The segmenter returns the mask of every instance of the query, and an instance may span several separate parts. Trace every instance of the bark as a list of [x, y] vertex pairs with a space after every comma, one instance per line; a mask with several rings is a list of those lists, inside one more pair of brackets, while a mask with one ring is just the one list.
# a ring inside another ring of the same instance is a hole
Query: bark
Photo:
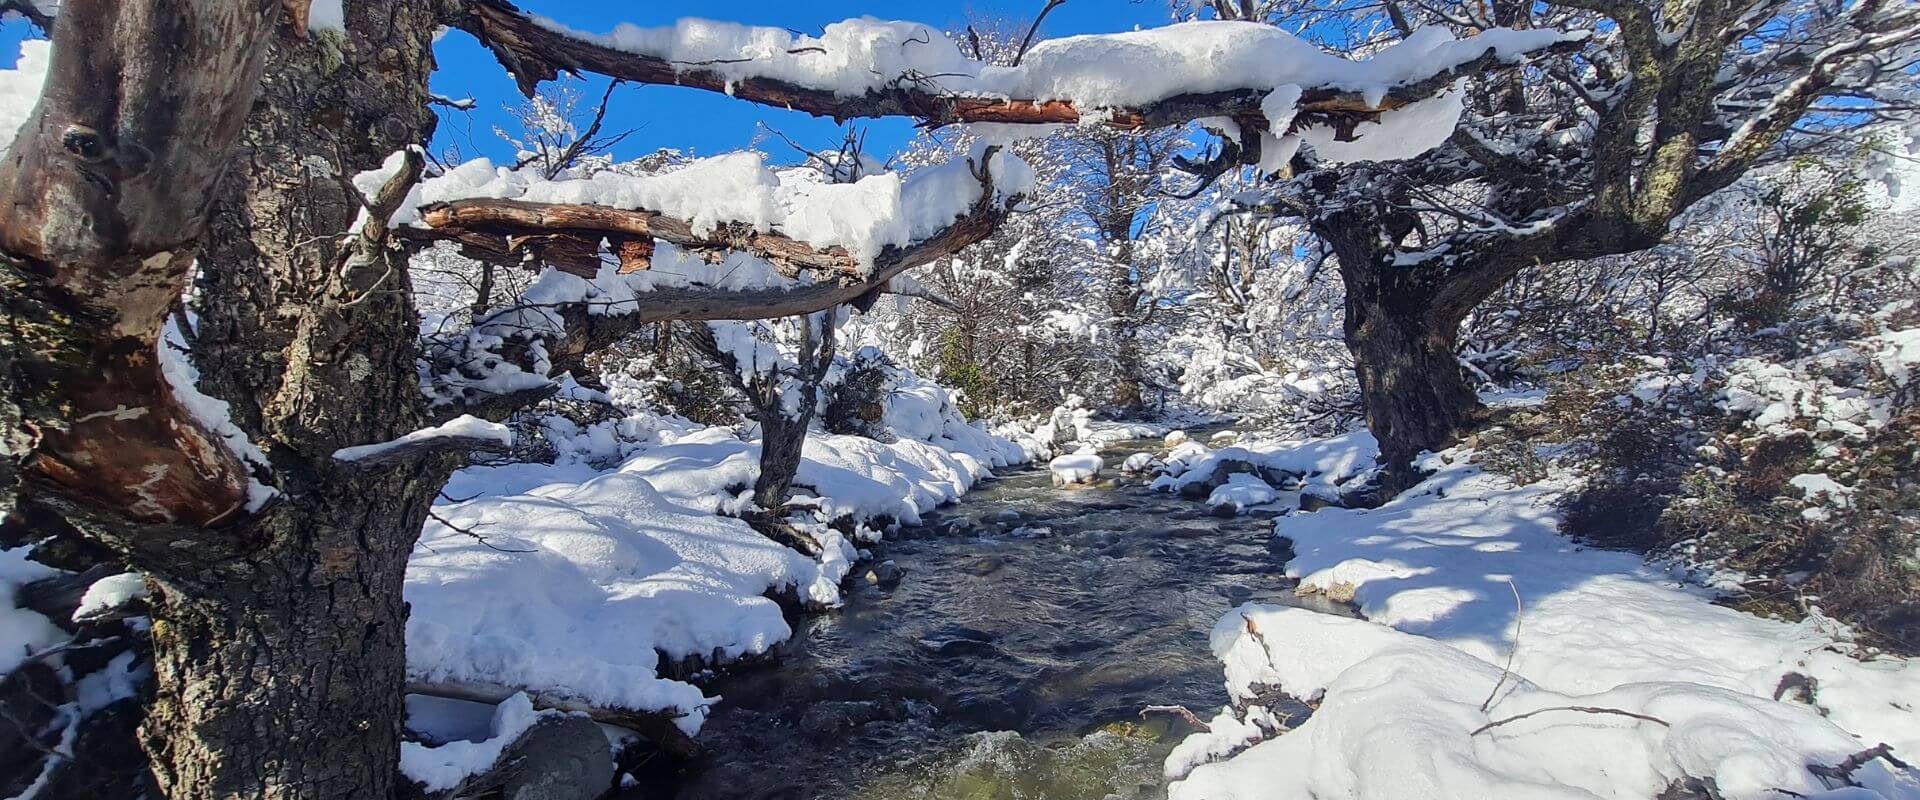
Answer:
[[0, 305], [13, 322], [0, 332], [0, 364], [7, 384], [0, 419], [6, 426], [0, 479], [12, 495], [16, 474], [33, 491], [77, 499], [127, 522], [192, 527], [229, 522], [244, 503], [247, 471], [174, 397], [159, 369], [157, 345], [161, 325], [184, 285], [206, 222], [210, 191], [224, 169], [254, 92], [278, 8], [244, 0], [81, 0], [65, 5], [56, 23], [50, 78], [38, 108], [0, 164], [0, 288]]
[[1444, 449], [1474, 425], [1481, 411], [1475, 391], [1467, 383], [1454, 351], [1460, 320], [1434, 319], [1424, 312], [1424, 298], [1398, 293], [1371, 293], [1348, 290], [1346, 301], [1345, 340], [1353, 356], [1369, 428], [1382, 445], [1382, 461], [1394, 470], [1403, 469], [1420, 451]]
[[[427, 141], [435, 122], [425, 102], [437, 8], [425, 0], [364, 0], [349, 18], [347, 31], [278, 39], [234, 171], [222, 187], [196, 305], [201, 321], [194, 352], [206, 391], [232, 403], [235, 421], [272, 455], [283, 501], [248, 527], [256, 547], [228, 558], [181, 563], [153, 572], [158, 586], [154, 638], [157, 697], [141, 733], [163, 794], [180, 798], [386, 798], [395, 791], [405, 678], [403, 569], [430, 505], [459, 458], [431, 452], [375, 464], [343, 464], [330, 457], [340, 447], [386, 441], [424, 426], [427, 419], [416, 381], [417, 324], [403, 251], [390, 246], [382, 225], [353, 231], [363, 201], [344, 179], [380, 165], [393, 151]], [[397, 204], [397, 183], [381, 199]]]
[[[799, 350], [796, 380], [792, 386], [774, 385], [767, 390], [757, 404], [755, 417], [762, 427], [762, 447], [754, 490], [755, 503], [762, 508], [777, 514], [786, 503], [802, 457], [806, 436], [817, 411], [820, 385], [832, 363], [835, 344], [835, 330], [830, 310], [822, 313], [823, 319], [812, 317], [801, 320], [803, 331]], [[786, 390], [800, 394], [797, 413], [789, 415], [782, 395]]]
[[413, 498], [432, 497], [445, 477], [445, 457], [366, 477], [344, 477], [302, 489], [284, 509], [261, 522], [258, 532], [269, 544], [244, 558], [201, 568], [197, 574], [156, 577], [152, 631], [156, 692], [141, 733], [161, 793], [172, 798], [387, 798], [393, 793], [403, 708], [405, 607], [401, 590], [407, 556], [424, 520], [425, 504]]

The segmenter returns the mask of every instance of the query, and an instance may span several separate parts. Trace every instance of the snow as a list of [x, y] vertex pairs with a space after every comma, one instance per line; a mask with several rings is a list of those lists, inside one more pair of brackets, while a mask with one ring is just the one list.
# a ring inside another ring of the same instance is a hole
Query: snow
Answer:
[[19, 42], [20, 50], [16, 64], [11, 69], [0, 69], [0, 153], [4, 153], [10, 146], [18, 131], [30, 118], [36, 107], [50, 62], [51, 41], [27, 39]]
[[415, 742], [402, 742], [399, 767], [403, 775], [433, 793], [454, 788], [467, 778], [490, 770], [511, 744], [545, 717], [564, 715], [557, 711], [536, 711], [530, 698], [524, 692], [513, 695], [500, 703], [491, 714], [488, 737], [480, 740], [453, 740], [436, 746]]
[[123, 573], [100, 578], [88, 587], [72, 615], [73, 621], [79, 622], [103, 612], [122, 607], [135, 599], [147, 597], [147, 588], [144, 575], [137, 573]]
[[850, 516], [864, 536], [884, 520], [913, 523], [927, 510], [957, 498], [995, 467], [1028, 461], [1040, 446], [994, 435], [960, 417], [947, 391], [906, 373], [885, 402], [892, 442], [814, 431], [805, 442], [794, 499], [814, 508], [814, 520], [796, 526], [819, 543], [826, 555], [816, 561], [718, 513], [747, 510], [760, 445], [723, 428], [708, 428], [643, 412], [582, 430], [568, 422], [557, 463], [473, 467], [456, 474], [444, 493], [469, 500], [441, 503], [410, 560], [405, 592], [412, 609], [407, 634], [410, 678], [427, 682], [469, 682], [554, 693], [596, 706], [677, 714], [681, 729], [697, 732], [713, 699], [691, 684], [660, 677], [660, 657], [724, 662], [764, 653], [792, 634], [780, 607], [769, 595], [786, 592], [815, 607], [835, 605], [855, 555], [852, 544], [825, 523]]
[[59, 571], [28, 559], [30, 548], [0, 549], [0, 675], [11, 672], [32, 654], [66, 640], [68, 636], [43, 615], [16, 605], [16, 597], [20, 588], [35, 581], [60, 575]]
[[[981, 184], [971, 173], [985, 152], [919, 171], [906, 178], [892, 172], [865, 176], [853, 183], [837, 184], [801, 178], [794, 169], [779, 173], [767, 166], [762, 152], [742, 151], [697, 160], [672, 171], [641, 176], [606, 170], [588, 177], [548, 180], [531, 171], [497, 167], [486, 158], [471, 160], [419, 183], [394, 217], [391, 224], [420, 226], [423, 206], [461, 199], [488, 198], [652, 211], [689, 223], [696, 234], [705, 235], [726, 224], [744, 224], [758, 231], [775, 231], [820, 249], [843, 247], [858, 263], [870, 267], [886, 247], [903, 247], [930, 237], [968, 211], [980, 198]], [[997, 194], [1004, 198], [1032, 191], [1032, 169], [1003, 151], [995, 153], [990, 166]], [[363, 191], [380, 186], [399, 165], [394, 158], [387, 165], [354, 178]], [[634, 273], [633, 282], [657, 278], [660, 268]]]
[[[1292, 541], [1296, 556], [1286, 567], [1302, 591], [1352, 600], [1365, 622], [1279, 607], [1246, 606], [1221, 620], [1212, 637], [1233, 694], [1247, 699], [1254, 684], [1277, 684], [1296, 697], [1322, 700], [1318, 711], [1301, 726], [1212, 765], [1192, 766], [1231, 748], [1233, 733], [1190, 741], [1167, 762], [1170, 775], [1190, 774], [1172, 790], [1172, 798], [1323, 797], [1652, 797], [1680, 777], [1711, 778], [1725, 798], [1777, 797], [1774, 787], [1814, 796], [1827, 788], [1804, 767], [1831, 763], [1883, 741], [1900, 757], [1920, 753], [1920, 708], [1887, 699], [1920, 697], [1920, 668], [1900, 658], [1853, 659], [1844, 628], [1816, 613], [1798, 624], [1760, 618], [1710, 603], [1710, 594], [1628, 553], [1584, 549], [1559, 534], [1553, 498], [1565, 488], [1552, 479], [1521, 488], [1483, 472], [1457, 450], [1427, 461], [1439, 471], [1417, 487], [1375, 510], [1328, 509], [1278, 519], [1275, 533]], [[1920, 777], [1875, 763], [1855, 774], [1876, 797], [1920, 797]], [[1487, 722], [1545, 708], [1571, 705], [1605, 707], [1658, 717], [1667, 726], [1615, 715], [1554, 711], [1474, 735]], [[1772, 699], [1784, 677], [1796, 673], [1815, 679], [1814, 706]], [[1486, 712], [1480, 711], [1510, 658], [1513, 672]]]
[[386, 442], [340, 448], [332, 455], [336, 461], [353, 462], [376, 457], [404, 447], [420, 445], [439, 439], [458, 439], [496, 443], [502, 446], [510, 446], [513, 440], [511, 431], [503, 424], [488, 421], [469, 414], [463, 414], [444, 423], [411, 432]]
[[1311, 147], [1321, 160], [1334, 163], [1404, 159], [1420, 155], [1444, 143], [1454, 131], [1464, 109], [1462, 91], [1450, 91], [1382, 114], [1377, 122], [1356, 126], [1354, 141], [1339, 141], [1333, 128], [1322, 125], [1305, 126], [1298, 133], [1299, 139]]
[[[1016, 68], [987, 65], [964, 57], [958, 43], [935, 28], [916, 23], [857, 18], [829, 24], [818, 37], [778, 29], [687, 18], [669, 27], [645, 28], [624, 24], [604, 36], [574, 31], [546, 18], [538, 22], [556, 31], [618, 49], [653, 56], [735, 80], [767, 78], [854, 97], [920, 81], [948, 95], [1072, 101], [1084, 111], [1139, 106], [1183, 94], [1240, 90], [1335, 89], [1361, 93], [1374, 105], [1392, 87], [1419, 80], [1471, 60], [1490, 49], [1508, 61], [1569, 37], [1555, 31], [1494, 29], [1457, 41], [1442, 28], [1428, 26], [1361, 62], [1339, 58], [1274, 26], [1236, 21], [1196, 21], [1128, 32], [1055, 38], [1035, 44]], [[1270, 117], [1286, 113], [1284, 108], [1265, 109]]]
[[[268, 473], [271, 467], [263, 451], [232, 421], [229, 403], [202, 393], [198, 388], [199, 372], [187, 356], [186, 336], [178, 329], [178, 319], [170, 319], [164, 327], [157, 348], [159, 362], [174, 397], [200, 424], [205, 431], [213, 435], [253, 472]], [[278, 492], [250, 473], [246, 509], [250, 512], [261, 510]], [[189, 324], [198, 324], [189, 312]]]
[[[1488, 712], [1480, 707], [1502, 678], [1501, 668], [1436, 641], [1357, 621], [1295, 608], [1256, 605], [1239, 608], [1213, 630], [1215, 654], [1238, 668], [1238, 680], [1276, 683], [1295, 693], [1322, 698], [1313, 716], [1296, 728], [1221, 763], [1199, 767], [1170, 790], [1172, 800], [1289, 797], [1409, 798], [1448, 797], [1648, 799], [1684, 777], [1711, 779], [1719, 796], [1734, 800], [1780, 797], [1779, 788], [1817, 798], [1830, 788], [1805, 768], [1813, 764], [1834, 765], [1864, 747], [1813, 709], [1714, 686], [1672, 680], [1625, 683], [1594, 692], [1566, 693], [1508, 677]], [[1854, 774], [1869, 790], [1855, 797], [1920, 797], [1920, 782], [1875, 761]], [[1644, 715], [1662, 722], [1580, 711], [1541, 711], [1569, 706], [1606, 708]], [[1539, 715], [1477, 733], [1487, 723], [1537, 711]], [[1236, 683], [1243, 697], [1251, 684]]]
[[1244, 472], [1230, 475], [1226, 483], [1216, 488], [1206, 500], [1207, 506], [1216, 508], [1231, 507], [1236, 513], [1251, 507], [1274, 502], [1280, 498], [1280, 493], [1258, 477]]
[[1099, 477], [1104, 467], [1104, 460], [1097, 454], [1090, 452], [1084, 452], [1056, 457], [1047, 464], [1054, 485], [1061, 486], [1091, 482]]
[[1188, 441], [1178, 446], [1168, 455], [1168, 472], [1152, 481], [1152, 488], [1176, 493], [1189, 485], [1209, 481], [1220, 467], [1229, 462], [1245, 462], [1263, 470], [1283, 472], [1301, 476], [1302, 490], [1338, 496], [1340, 487], [1361, 477], [1371, 469], [1379, 452], [1378, 443], [1368, 431], [1359, 431], [1335, 437], [1305, 441], [1250, 442], [1209, 451], [1197, 443]]

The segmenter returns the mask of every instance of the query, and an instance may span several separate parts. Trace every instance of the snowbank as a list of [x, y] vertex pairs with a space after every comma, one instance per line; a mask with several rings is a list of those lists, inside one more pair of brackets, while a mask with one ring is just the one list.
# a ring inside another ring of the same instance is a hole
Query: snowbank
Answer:
[[[1238, 697], [1252, 697], [1254, 683], [1274, 684], [1320, 703], [1314, 714], [1291, 732], [1257, 744], [1226, 761], [1198, 767], [1169, 791], [1171, 800], [1229, 800], [1278, 797], [1417, 798], [1650, 798], [1687, 779], [1707, 780], [1728, 800], [1778, 798], [1782, 789], [1811, 797], [1920, 798], [1920, 780], [1876, 760], [1852, 773], [1867, 790], [1828, 793], [1833, 787], [1808, 770], [1809, 765], [1837, 765], [1865, 746], [1813, 709], [1685, 680], [1623, 683], [1589, 693], [1567, 694], [1503, 674], [1500, 667], [1437, 641], [1363, 622], [1295, 608], [1252, 605], [1228, 615], [1212, 632], [1213, 650], [1229, 665], [1230, 687]], [[1176, 768], [1218, 737], [1204, 733], [1183, 744], [1168, 766]], [[1491, 709], [1481, 708], [1498, 685]]]
[[691, 684], [661, 677], [661, 657], [723, 662], [765, 652], [792, 634], [772, 594], [791, 594], [812, 605], [833, 606], [856, 554], [842, 534], [824, 523], [850, 516], [864, 536], [883, 520], [916, 523], [921, 513], [959, 497], [993, 468], [1028, 461], [1033, 447], [991, 434], [960, 417], [942, 390], [910, 377], [886, 402], [893, 442], [816, 432], [808, 436], [796, 482], [796, 504], [813, 506], [817, 522], [800, 525], [825, 553], [818, 561], [760, 535], [738, 519], [717, 515], [749, 509], [760, 444], [738, 439], [735, 432], [642, 413], [581, 429], [561, 419], [546, 427], [562, 454], [555, 464], [513, 464], [465, 469], [450, 482], [445, 495], [469, 499], [438, 505], [410, 562], [407, 576], [409, 673], [425, 682], [474, 682], [568, 696], [595, 706], [672, 713], [688, 734], [697, 731], [712, 700]]
[[1169, 453], [1166, 474], [1156, 478], [1151, 485], [1156, 490], [1180, 493], [1192, 486], [1207, 484], [1215, 479], [1218, 471], [1244, 464], [1268, 474], [1284, 473], [1298, 477], [1303, 491], [1338, 496], [1338, 487], [1368, 472], [1373, 466], [1379, 452], [1378, 443], [1368, 431], [1358, 431], [1335, 437], [1305, 441], [1254, 441], [1210, 451], [1196, 442], [1184, 441]]
[[[1712, 779], [1724, 797], [1778, 797], [1775, 787], [1814, 796], [1828, 788], [1806, 766], [1833, 763], [1883, 741], [1902, 759], [1920, 754], [1920, 707], [1899, 699], [1920, 697], [1920, 667], [1899, 658], [1854, 659], [1840, 626], [1816, 616], [1798, 624], [1760, 618], [1712, 604], [1707, 594], [1628, 553], [1585, 550], [1559, 534], [1552, 481], [1519, 488], [1457, 458], [1431, 460], [1438, 472], [1421, 485], [1374, 511], [1330, 509], [1278, 519], [1275, 533], [1292, 540], [1297, 556], [1286, 566], [1302, 590], [1354, 601], [1369, 622], [1350, 621], [1293, 609], [1246, 607], [1219, 622], [1212, 639], [1235, 696], [1248, 699], [1257, 684], [1277, 684], [1296, 697], [1325, 699], [1307, 723], [1219, 763], [1195, 769], [1171, 796], [1217, 800], [1254, 796], [1391, 797], [1652, 797], [1680, 778]], [[1193, 738], [1167, 764], [1171, 776], [1253, 739], [1230, 711], [1221, 734]], [[1920, 777], [1873, 763], [1853, 775], [1880, 797], [1920, 797]], [[1614, 714], [1553, 711], [1472, 734], [1489, 722], [1537, 710], [1570, 705], [1608, 708], [1658, 718], [1660, 723]], [[1806, 705], [1781, 688], [1809, 678], [1814, 688]], [[1510, 656], [1513, 675], [1482, 712]]]

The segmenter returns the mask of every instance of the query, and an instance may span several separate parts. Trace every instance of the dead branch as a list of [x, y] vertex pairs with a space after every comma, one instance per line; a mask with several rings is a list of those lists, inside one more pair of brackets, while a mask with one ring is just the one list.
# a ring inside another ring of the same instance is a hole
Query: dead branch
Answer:
[[1140, 712], [1140, 718], [1145, 719], [1149, 714], [1162, 713], [1175, 715], [1191, 726], [1202, 732], [1211, 732], [1211, 727], [1183, 705], [1150, 705], [1143, 708]]
[[1516, 613], [1514, 639], [1500, 677], [1480, 708], [1482, 713], [1486, 713], [1493, 703], [1499, 691], [1512, 674], [1512, 667], [1520, 642], [1520, 638], [1523, 610], [1520, 596], [1514, 584], [1510, 578], [1507, 582], [1513, 593], [1516, 605]]
[[1670, 723], [1655, 717], [1619, 709], [1587, 706], [1563, 706], [1543, 708], [1499, 720], [1492, 721], [1470, 732], [1470, 736], [1477, 735], [1490, 729], [1528, 718], [1542, 713], [1566, 711], [1621, 716], [1658, 724], [1664, 727], [1671, 727]]
[[1046, 17], [1055, 9], [1066, 2], [1066, 0], [1047, 0], [1046, 4], [1036, 17], [1026, 33], [1012, 61], [1010, 66], [1017, 67], [1030, 47], [1038, 30]]
[[1882, 759], [1898, 769], [1911, 769], [1909, 764], [1892, 755], [1890, 746], [1884, 742], [1875, 746], [1851, 755], [1837, 765], [1809, 765], [1808, 770], [1814, 775], [1850, 786], [1858, 785], [1852, 778], [1852, 774], [1866, 764], [1876, 759]]
[[[1255, 88], [1178, 95], [1138, 108], [1082, 109], [1070, 100], [991, 99], [947, 94], [925, 80], [904, 80], [857, 97], [842, 96], [829, 90], [761, 77], [731, 79], [715, 71], [677, 64], [659, 57], [619, 50], [557, 32], [536, 22], [507, 0], [469, 0], [459, 26], [480, 40], [516, 78], [523, 93], [531, 97], [540, 82], [556, 79], [562, 73], [593, 72], [641, 84], [682, 86], [724, 93], [742, 100], [839, 120], [900, 116], [917, 118], [934, 127], [959, 123], [1076, 124], [1092, 111], [1100, 122], [1118, 130], [1138, 130], [1184, 124], [1203, 117], [1228, 115], [1249, 131], [1265, 130], [1267, 123], [1259, 107], [1268, 90]], [[1392, 88], [1372, 104], [1363, 93], [1323, 87], [1305, 87], [1293, 126], [1327, 123], [1346, 131], [1359, 123], [1375, 121], [1379, 114], [1446, 92], [1461, 78], [1520, 66], [1502, 59], [1490, 48], [1481, 56], [1430, 77]], [[1578, 51], [1585, 43], [1567, 40], [1532, 55]]]

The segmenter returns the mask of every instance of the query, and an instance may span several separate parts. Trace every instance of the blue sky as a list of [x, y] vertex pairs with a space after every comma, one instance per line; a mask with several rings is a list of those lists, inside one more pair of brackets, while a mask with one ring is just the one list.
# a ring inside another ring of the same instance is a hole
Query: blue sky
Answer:
[[[712, 93], [668, 87], [623, 86], [615, 91], [605, 131], [634, 130], [615, 153], [633, 157], [665, 146], [709, 154], [758, 145], [780, 160], [790, 160], [794, 153], [776, 137], [768, 137], [764, 124], [815, 150], [838, 144], [841, 127], [797, 112], [761, 107]], [[699, 16], [817, 33], [824, 24], [849, 17], [864, 16], [913, 20], [944, 28], [960, 26], [972, 15], [1026, 20], [1039, 10], [1042, 0], [965, 0], [961, 2], [884, 2], [880, 0], [746, 0], [728, 4], [682, 0], [520, 0], [521, 7], [583, 30], [604, 31], [621, 22], [660, 26], [680, 17]], [[509, 122], [504, 107], [521, 100], [512, 82], [489, 54], [467, 35], [456, 31], [446, 35], [435, 49], [440, 62], [432, 87], [443, 96], [475, 98], [478, 106], [471, 112], [444, 111], [434, 150], [456, 144], [464, 155], [511, 158], [510, 148], [493, 135], [494, 127]], [[1169, 18], [1166, 0], [1070, 0], [1047, 17], [1043, 32], [1052, 36], [1125, 30], [1162, 24]], [[910, 124], [902, 119], [853, 123], [867, 131], [868, 151], [881, 155], [893, 152], [913, 134]], [[33, 34], [25, 22], [0, 23], [0, 65], [11, 66], [17, 56], [19, 39]], [[583, 89], [596, 99], [606, 84], [604, 79], [589, 75]]]

